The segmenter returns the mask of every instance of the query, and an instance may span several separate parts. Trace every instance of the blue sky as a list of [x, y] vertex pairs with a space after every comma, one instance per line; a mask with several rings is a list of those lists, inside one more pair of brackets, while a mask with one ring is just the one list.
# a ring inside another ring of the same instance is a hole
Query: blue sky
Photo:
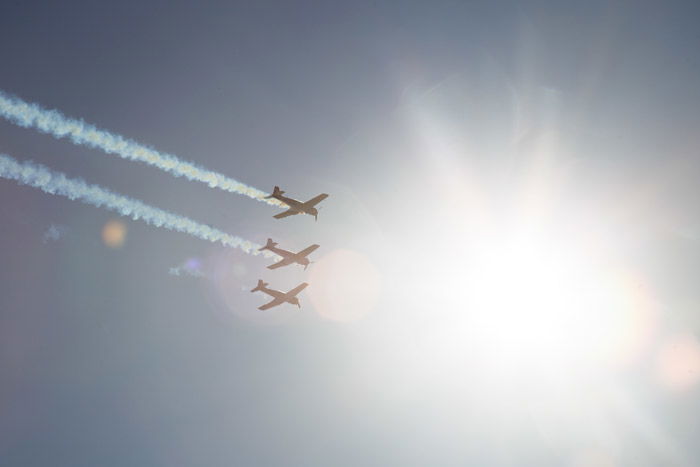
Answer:
[[[379, 465], [589, 466], [697, 465], [700, 456], [696, 444], [700, 366], [697, 271], [700, 264], [698, 203], [700, 94], [700, 59], [695, 2], [223, 2], [146, 2], [17, 2], [0, 5], [0, 89], [268, 191], [276, 184], [298, 199], [329, 192], [317, 223], [307, 215], [276, 221], [273, 207], [0, 121], [0, 153], [35, 162], [260, 243], [269, 237], [296, 251], [319, 242], [313, 267], [267, 271], [268, 260], [139, 222], [0, 179], [0, 465], [286, 466]], [[258, 313], [263, 297], [248, 292], [260, 277], [281, 290], [309, 280], [301, 305]], [[169, 274], [172, 268], [195, 269], [203, 274]]]

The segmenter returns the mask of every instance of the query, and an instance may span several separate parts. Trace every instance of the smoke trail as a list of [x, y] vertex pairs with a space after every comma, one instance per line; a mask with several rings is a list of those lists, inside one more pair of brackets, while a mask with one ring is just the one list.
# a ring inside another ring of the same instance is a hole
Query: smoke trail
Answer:
[[202, 263], [200, 259], [195, 257], [192, 257], [183, 262], [178, 266], [169, 268], [169, 274], [175, 276], [182, 276], [186, 275], [194, 277], [206, 277], [202, 269]]
[[274, 206], [281, 206], [280, 202], [274, 199], [265, 199], [266, 193], [218, 173], [197, 166], [193, 164], [179, 159], [173, 155], [161, 153], [136, 142], [100, 129], [82, 121], [68, 118], [57, 111], [44, 109], [36, 104], [31, 104], [9, 95], [0, 90], [0, 116], [21, 127], [33, 128], [57, 138], [68, 138], [75, 144], [98, 148], [107, 153], [117, 155], [125, 159], [139, 161], [154, 166], [175, 176], [183, 176], [190, 180], [196, 180], [207, 184], [211, 187], [247, 196]]
[[214, 243], [218, 242], [228, 247], [239, 248], [247, 253], [254, 255], [262, 254], [267, 257], [274, 257], [280, 259], [277, 255], [270, 255], [268, 251], [258, 252], [259, 245], [196, 222], [192, 220], [145, 204], [139, 201], [113, 193], [96, 185], [90, 185], [79, 179], [71, 179], [60, 173], [39, 165], [27, 162], [21, 163], [7, 155], [0, 153], [0, 177], [15, 180], [20, 183], [40, 189], [47, 193], [64, 196], [74, 200], [78, 200], [97, 207], [103, 207], [135, 220], [140, 219], [151, 225], [189, 234]]
[[68, 230], [67, 227], [59, 225], [51, 224], [43, 236], [43, 243], [46, 244], [50, 242], [55, 242], [59, 240], [64, 237]]
[[199, 278], [204, 277], [204, 273], [202, 271], [195, 269], [190, 269], [179, 266], [177, 267], [173, 267], [169, 268], [169, 275], [176, 276], [185, 276], [185, 275]]

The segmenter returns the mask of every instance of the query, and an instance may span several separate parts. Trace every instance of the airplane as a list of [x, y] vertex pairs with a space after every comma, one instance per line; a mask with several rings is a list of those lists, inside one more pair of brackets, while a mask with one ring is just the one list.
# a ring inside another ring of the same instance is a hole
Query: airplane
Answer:
[[327, 194], [323, 193], [306, 202], [302, 202], [282, 195], [286, 192], [280, 190], [278, 186], [275, 186], [272, 194], [266, 197], [266, 199], [273, 198], [278, 200], [287, 205], [289, 209], [272, 217], [279, 219], [293, 215], [302, 214], [308, 214], [314, 216], [315, 220], [317, 220], [318, 214], [318, 210], [314, 206], [329, 196]]
[[258, 280], [258, 284], [251, 292], [261, 291], [273, 297], [273, 300], [259, 307], [258, 310], [265, 310], [286, 303], [297, 305], [301, 309], [299, 299], [295, 296], [309, 285], [307, 283], [303, 283], [286, 293], [279, 291], [267, 288], [268, 283], [263, 282], [262, 280]]
[[317, 244], [312, 245], [305, 249], [295, 253], [276, 247], [277, 243], [272, 241], [269, 237], [265, 246], [261, 247], [258, 251], [269, 250], [283, 257], [282, 260], [269, 266], [268, 269], [274, 269], [295, 263], [303, 265], [305, 270], [311, 262], [307, 257], [311, 253], [316, 250], [320, 246]]

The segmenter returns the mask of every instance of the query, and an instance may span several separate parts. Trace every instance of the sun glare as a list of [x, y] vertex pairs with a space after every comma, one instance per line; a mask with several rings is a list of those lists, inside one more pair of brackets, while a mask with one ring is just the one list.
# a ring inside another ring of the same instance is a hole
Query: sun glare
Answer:
[[469, 307], [473, 316], [472, 324], [482, 329], [480, 344], [488, 355], [501, 365], [509, 366], [547, 368], [562, 374], [569, 374], [595, 366], [615, 366], [634, 356], [639, 350], [650, 330], [653, 318], [652, 305], [641, 290], [630, 285], [630, 278], [619, 272], [603, 270], [583, 254], [586, 250], [515, 237], [484, 245], [473, 263], [468, 279], [470, 290]]
[[354, 251], [341, 249], [335, 250], [320, 258], [310, 269], [308, 295], [316, 311], [325, 318], [335, 321], [347, 322], [356, 321], [371, 311], [376, 304], [381, 285], [381, 278], [379, 273], [366, 256]]
[[[450, 253], [431, 256], [430, 270], [441, 272], [429, 282], [420, 274], [403, 286], [412, 299], [398, 314], [411, 321], [378, 338], [376, 352], [383, 357], [382, 371], [390, 370], [397, 385], [391, 387], [397, 398], [426, 393], [450, 400], [455, 407], [477, 406], [485, 414], [485, 423], [498, 424], [499, 417], [515, 412], [534, 419], [547, 436], [557, 436], [557, 426], [595, 414], [590, 423], [574, 430], [598, 430], [613, 401], [611, 397], [619, 381], [616, 376], [643, 357], [653, 341], [658, 311], [651, 294], [639, 277], [604, 260], [594, 246], [575, 242], [551, 231], [546, 235], [523, 234], [514, 228], [499, 229], [499, 233], [491, 232], [463, 241], [464, 248], [450, 244]], [[571, 431], [566, 436], [577, 437]], [[425, 289], [425, 295], [416, 292]]]
[[[441, 365], [447, 374], [459, 375], [466, 366], [479, 367], [483, 374], [501, 375], [506, 379], [522, 376], [545, 399], [551, 396], [553, 387], [591, 380], [592, 376], [622, 368], [638, 359], [649, 344], [656, 325], [657, 310], [650, 289], [616, 255], [619, 249], [610, 233], [614, 231], [615, 212], [595, 209], [581, 211], [582, 201], [574, 196], [574, 175], [559, 132], [557, 118], [561, 94], [545, 88], [541, 93], [542, 115], [534, 115], [525, 132], [506, 117], [492, 121], [504, 128], [502, 141], [507, 141], [508, 128], [513, 129], [513, 144], [479, 145], [483, 135], [457, 130], [459, 120], [450, 120], [455, 104], [436, 95], [412, 107], [407, 115], [422, 153], [434, 171], [426, 175], [434, 189], [422, 210], [438, 210], [434, 220], [439, 232], [423, 232], [418, 225], [412, 244], [421, 245], [425, 236], [433, 239], [426, 263], [416, 266], [414, 282], [406, 287], [416, 299], [419, 295], [426, 307], [433, 306], [436, 320], [422, 333], [429, 336], [424, 348], [434, 352], [431, 364]], [[475, 118], [467, 122], [475, 128], [488, 128], [488, 124]], [[442, 94], [455, 96], [461, 88], [456, 84]], [[426, 271], [436, 271], [440, 278], [426, 277]], [[521, 109], [517, 104], [513, 110], [516, 123]]]

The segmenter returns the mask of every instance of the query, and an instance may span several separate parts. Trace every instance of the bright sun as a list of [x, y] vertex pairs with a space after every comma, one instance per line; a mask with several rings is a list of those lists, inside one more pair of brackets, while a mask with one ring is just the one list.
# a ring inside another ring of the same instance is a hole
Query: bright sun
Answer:
[[620, 271], [607, 270], [595, 261], [588, 251], [580, 245], [562, 245], [529, 236], [509, 235], [482, 242], [476, 257], [470, 257], [471, 265], [466, 275], [457, 275], [471, 291], [468, 295], [469, 324], [481, 329], [479, 343], [485, 358], [493, 359], [492, 364], [509, 370], [531, 368], [554, 372], [560, 375], [576, 373], [592, 367], [622, 364], [637, 353], [650, 332], [653, 318], [652, 306], [640, 284]]

